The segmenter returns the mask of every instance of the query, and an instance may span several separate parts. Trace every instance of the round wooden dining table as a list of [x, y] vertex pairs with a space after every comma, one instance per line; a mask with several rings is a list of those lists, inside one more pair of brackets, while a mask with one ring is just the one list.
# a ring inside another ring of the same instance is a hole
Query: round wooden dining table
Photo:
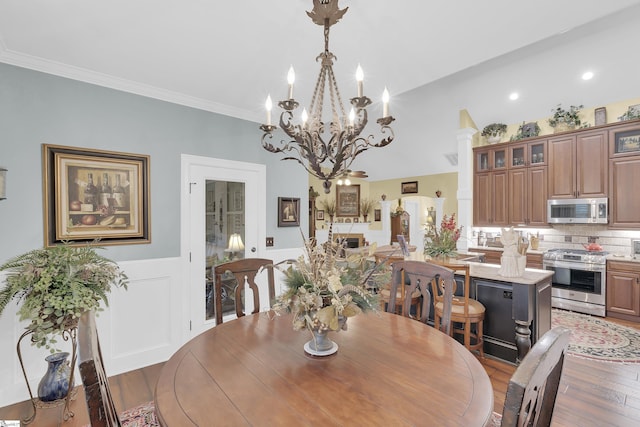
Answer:
[[330, 332], [330, 338], [340, 346], [336, 354], [323, 357], [309, 356], [304, 351], [303, 346], [311, 337], [310, 332], [293, 330], [290, 316], [274, 317], [264, 313], [247, 316], [221, 324], [190, 340], [165, 363], [156, 386], [155, 401], [158, 418], [162, 426], [285, 426], [326, 425], [443, 426], [483, 426], [489, 423], [493, 407], [493, 392], [489, 377], [475, 356], [452, 338], [421, 322], [397, 315], [382, 312], [359, 315], [348, 319], [346, 331]]

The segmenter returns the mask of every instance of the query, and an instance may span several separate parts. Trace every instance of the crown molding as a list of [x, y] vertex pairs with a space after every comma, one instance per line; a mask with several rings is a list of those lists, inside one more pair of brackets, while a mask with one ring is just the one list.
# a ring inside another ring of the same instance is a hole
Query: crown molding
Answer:
[[207, 100], [160, 88], [69, 65], [13, 51], [7, 48], [0, 35], [0, 62], [45, 73], [112, 89], [189, 107], [253, 122], [260, 123], [260, 118], [258, 113]]

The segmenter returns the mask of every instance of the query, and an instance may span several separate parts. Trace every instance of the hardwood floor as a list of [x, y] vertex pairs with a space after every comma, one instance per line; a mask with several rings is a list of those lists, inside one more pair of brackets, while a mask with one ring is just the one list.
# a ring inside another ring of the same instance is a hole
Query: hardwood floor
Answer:
[[[629, 365], [593, 361], [568, 355], [565, 364], [553, 420], [551, 425], [555, 427], [571, 427], [636, 426], [640, 425], [640, 364]], [[163, 364], [158, 364], [109, 378], [110, 386], [116, 406], [121, 411], [153, 399], [155, 384]], [[61, 419], [62, 408], [38, 410], [37, 417], [30, 426], [37, 427], [61, 426], [68, 427], [84, 426], [89, 423], [82, 389], [80, 386], [77, 396], [71, 407], [76, 415], [64, 424]], [[492, 381], [494, 392], [494, 410], [501, 413], [508, 382], [516, 367], [487, 357], [481, 361]], [[29, 414], [31, 409], [29, 402], [23, 402], [0, 409], [0, 420], [10, 420], [19, 419]], [[640, 330], [640, 324], [631, 323], [608, 318], [611, 321]]]
[[[161, 363], [108, 378], [110, 387], [116, 408], [121, 412], [137, 405], [153, 400], [154, 389], [163, 364]], [[82, 386], [78, 386], [75, 400], [71, 402], [70, 409], [75, 415], [66, 422], [62, 422], [62, 406], [56, 408], [38, 409], [36, 419], [28, 426], [39, 427], [52, 427], [56, 426], [75, 427], [90, 425]], [[32, 413], [32, 406], [28, 400], [11, 406], [0, 408], [0, 420], [16, 420], [24, 418]]]

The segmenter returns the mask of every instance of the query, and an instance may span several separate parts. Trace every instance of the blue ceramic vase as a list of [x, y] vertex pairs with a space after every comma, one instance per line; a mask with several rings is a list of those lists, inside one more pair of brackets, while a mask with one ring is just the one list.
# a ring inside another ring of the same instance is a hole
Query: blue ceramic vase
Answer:
[[59, 352], [48, 356], [44, 359], [48, 362], [47, 372], [41, 380], [38, 386], [38, 398], [44, 402], [48, 402], [64, 398], [66, 397], [69, 390], [70, 366], [67, 360], [69, 352]]

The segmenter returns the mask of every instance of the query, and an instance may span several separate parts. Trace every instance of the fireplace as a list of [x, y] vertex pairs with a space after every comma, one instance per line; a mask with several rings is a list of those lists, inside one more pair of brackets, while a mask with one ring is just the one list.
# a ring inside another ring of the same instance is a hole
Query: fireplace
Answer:
[[355, 234], [344, 234], [334, 235], [334, 238], [337, 243], [342, 243], [345, 248], [356, 248], [364, 246], [364, 234], [359, 234], [353, 233]]

